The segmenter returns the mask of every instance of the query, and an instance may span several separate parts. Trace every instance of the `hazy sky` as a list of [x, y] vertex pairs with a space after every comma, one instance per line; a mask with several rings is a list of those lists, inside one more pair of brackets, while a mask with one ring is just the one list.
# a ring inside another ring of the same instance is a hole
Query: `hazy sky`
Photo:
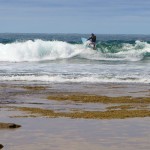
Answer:
[[0, 32], [2, 33], [6, 32], [37, 33], [91, 33], [91, 32], [103, 34], [123, 34], [121, 33], [130, 34], [150, 34], [150, 0], [0, 0]]

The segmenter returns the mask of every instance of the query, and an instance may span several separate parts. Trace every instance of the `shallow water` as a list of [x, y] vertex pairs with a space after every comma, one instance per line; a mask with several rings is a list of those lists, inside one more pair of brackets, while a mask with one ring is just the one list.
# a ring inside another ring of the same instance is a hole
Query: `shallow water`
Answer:
[[[9, 118], [15, 116], [28, 116], [26, 113], [18, 111], [13, 110], [8, 108], [0, 108], [0, 122], [11, 122], [22, 125], [22, 127], [17, 129], [9, 130], [0, 130], [0, 143], [4, 145], [4, 150], [35, 150], [50, 150], [48, 149], [57, 150], [64, 150], [68, 149], [75, 150], [89, 150], [93, 149], [98, 150], [102, 149], [105, 150], [136, 150], [146, 150], [150, 149], [150, 128], [149, 124], [150, 122], [150, 118], [119, 119], [107, 120], [86, 119], [52, 118], [36, 117], [38, 118]], [[96, 93], [100, 95], [123, 96], [129, 95], [132, 96], [148, 96], [149, 92], [149, 86], [146, 84], [128, 84], [61, 84], [41, 84], [47, 88], [43, 91], [38, 90], [33, 91], [24, 89], [23, 87], [34, 86], [40, 86], [37, 84], [28, 83], [21, 84], [18, 82], [8, 83], [10, 82], [2, 82], [0, 88], [0, 100], [1, 106], [20, 106], [37, 107], [47, 109], [52, 109], [56, 111], [69, 111], [73, 109], [93, 110], [104, 110], [105, 105], [98, 104], [86, 104], [70, 102], [68, 101], [64, 102], [50, 101], [46, 99], [48, 95], [59, 93], [83, 92], [89, 94], [94, 94]]]
[[5, 117], [5, 118], [1, 117], [0, 122], [14, 122], [22, 125], [22, 127], [14, 130], [0, 130], [0, 142], [4, 145], [6, 150], [35, 150], [33, 149], [39, 150], [44, 149], [42, 150], [47, 150], [51, 149], [56, 150], [64, 150], [68, 149], [75, 150], [89, 150], [93, 149], [97, 150], [101, 149], [108, 150], [120, 150], [120, 149], [124, 150], [128, 149], [129, 150], [142, 150], [140, 149], [146, 150], [150, 149], [150, 142], [149, 144], [150, 136], [150, 125], [149, 127], [150, 119], [148, 118], [142, 118], [118, 120], [101, 120], [75, 119], [59, 118], [55, 119], [41, 118], [9, 118]]

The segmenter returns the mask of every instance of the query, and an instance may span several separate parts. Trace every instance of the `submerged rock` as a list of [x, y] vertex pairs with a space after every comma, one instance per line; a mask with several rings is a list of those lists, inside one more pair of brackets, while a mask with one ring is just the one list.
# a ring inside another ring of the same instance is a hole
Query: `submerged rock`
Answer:
[[0, 129], [5, 128], [18, 128], [22, 126], [20, 125], [19, 125], [12, 123], [1, 123], [0, 121]]
[[4, 148], [3, 147], [2, 143], [1, 145], [0, 143], [0, 149]]

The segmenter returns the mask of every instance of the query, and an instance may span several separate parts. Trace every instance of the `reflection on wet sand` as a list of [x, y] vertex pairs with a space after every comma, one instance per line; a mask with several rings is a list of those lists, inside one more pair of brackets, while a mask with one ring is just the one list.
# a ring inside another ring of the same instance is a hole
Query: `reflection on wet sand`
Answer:
[[22, 127], [17, 130], [13, 131], [8, 131], [0, 130], [1, 138], [0, 136], [0, 141], [5, 144], [5, 148], [8, 150], [24, 150], [28, 149], [30, 150], [34, 149], [39, 150], [43, 149], [48, 150], [48, 149], [59, 150], [64, 150], [68, 149], [77, 150], [75, 149], [84, 150], [89, 150], [93, 149], [97, 150], [101, 149], [108, 150], [113, 150], [120, 149], [124, 150], [128, 149], [133, 150], [150, 149], [149, 139], [150, 141], [150, 129], [149, 125], [150, 119], [148, 118], [142, 118], [119, 120], [95, 120], [73, 119], [57, 118], [53, 119], [41, 118], [11, 118], [10, 120], [14, 121], [23, 125]]

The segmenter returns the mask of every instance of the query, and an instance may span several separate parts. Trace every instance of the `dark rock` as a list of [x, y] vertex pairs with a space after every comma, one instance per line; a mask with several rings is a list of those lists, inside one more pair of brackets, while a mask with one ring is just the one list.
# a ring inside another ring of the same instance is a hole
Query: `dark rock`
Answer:
[[2, 143], [1, 145], [0, 143], [0, 149], [4, 148], [3, 147]]
[[1, 123], [0, 121], [0, 129], [5, 128], [18, 128], [22, 126], [20, 125], [19, 125], [12, 123]]

